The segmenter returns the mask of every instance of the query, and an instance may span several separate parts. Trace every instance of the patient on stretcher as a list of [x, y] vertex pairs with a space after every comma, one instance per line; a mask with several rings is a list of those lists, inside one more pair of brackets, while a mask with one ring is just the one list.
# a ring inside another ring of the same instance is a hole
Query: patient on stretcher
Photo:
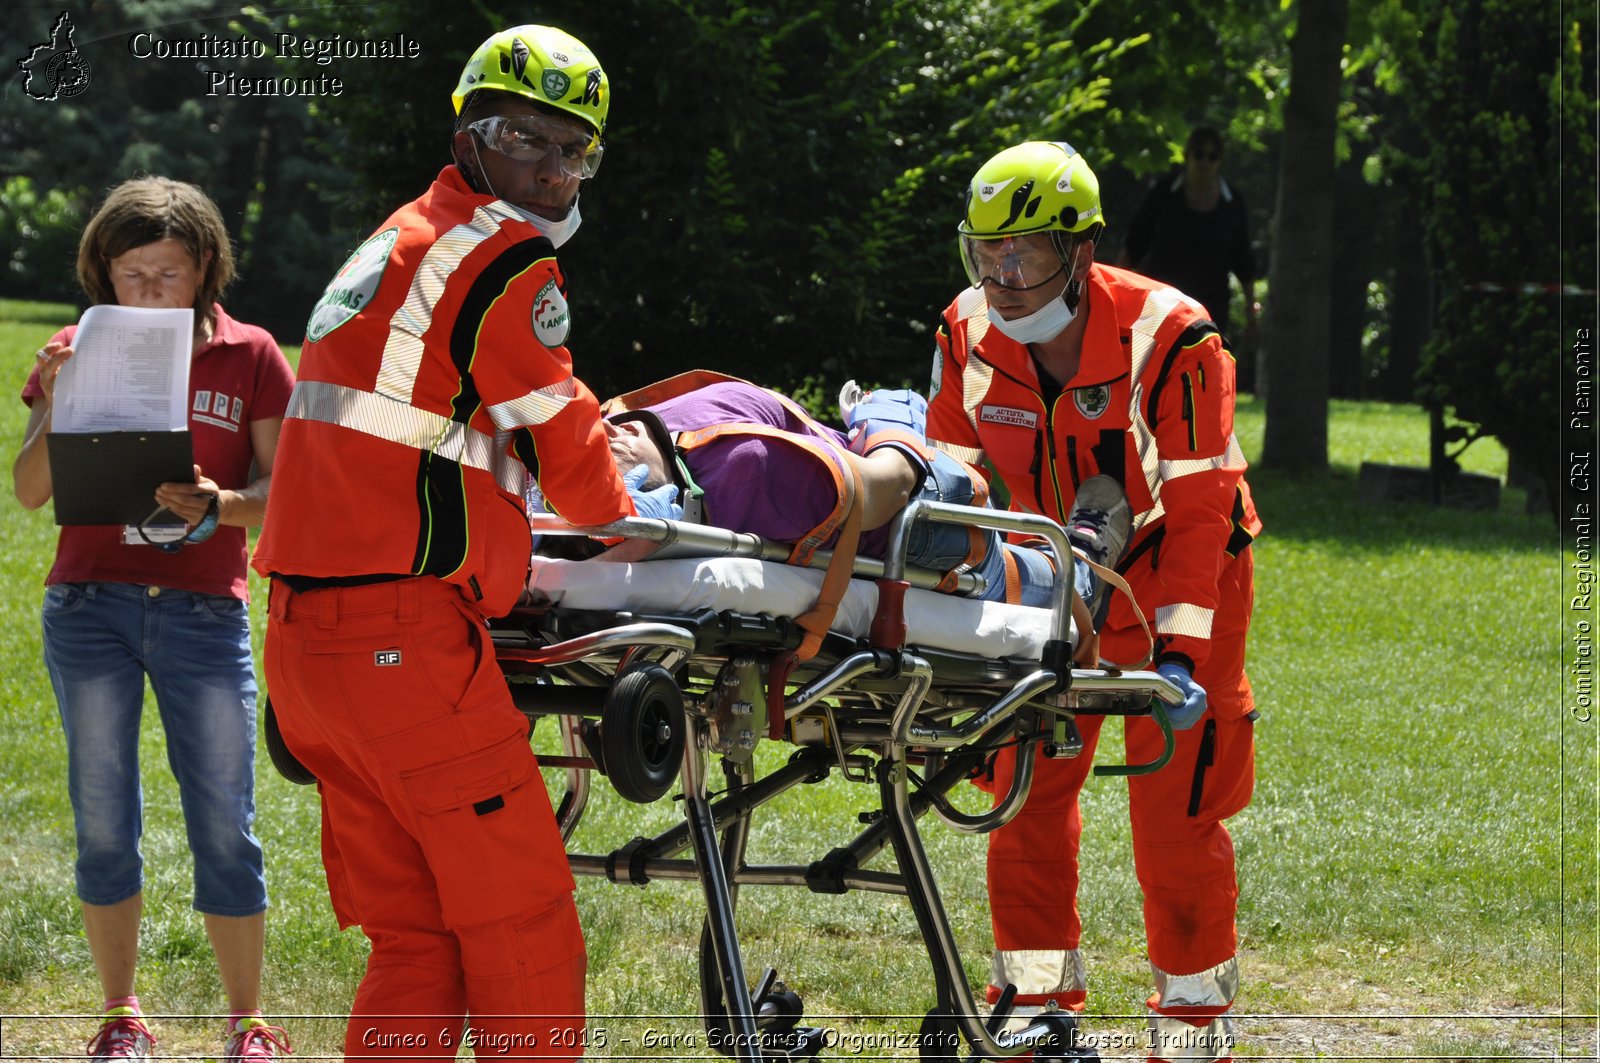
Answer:
[[[988, 506], [987, 483], [973, 469], [947, 454], [928, 448], [915, 423], [915, 408], [885, 418], [861, 419], [850, 435], [817, 422], [794, 402], [772, 391], [743, 382], [720, 381], [610, 415], [606, 427], [619, 468], [647, 465], [646, 489], [670, 482], [678, 485], [686, 519], [803, 547], [835, 546], [853, 508], [859, 510], [861, 554], [881, 558], [888, 537], [884, 526], [913, 498], [980, 507]], [[1047, 606], [1057, 563], [1050, 550], [1006, 543], [996, 531], [919, 521], [910, 531], [906, 564], [947, 574], [947, 583], [962, 572], [973, 571], [984, 577], [983, 598], [1031, 606]], [[1079, 562], [1078, 591], [1093, 604], [1104, 597], [1099, 581]], [[630, 561], [638, 556], [638, 548], [623, 547]]]

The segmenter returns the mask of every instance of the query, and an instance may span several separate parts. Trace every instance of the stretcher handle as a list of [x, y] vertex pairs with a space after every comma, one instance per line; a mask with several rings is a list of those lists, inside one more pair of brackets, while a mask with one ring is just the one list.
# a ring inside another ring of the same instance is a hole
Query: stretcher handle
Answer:
[[1163, 767], [1172, 759], [1175, 749], [1175, 741], [1174, 732], [1167, 713], [1166, 705], [1159, 696], [1151, 700], [1151, 714], [1161, 729], [1164, 741], [1164, 751], [1152, 761], [1139, 765], [1096, 765], [1093, 769], [1093, 773], [1100, 776], [1135, 776], [1153, 773]]
[[960, 811], [943, 794], [929, 789], [926, 793], [936, 815], [953, 830], [967, 834], [989, 833], [1010, 822], [1026, 801], [1031, 791], [1038, 748], [1037, 743], [1029, 741], [1018, 747], [1010, 789], [1003, 799], [996, 802], [985, 812], [970, 814]]
[[638, 646], [671, 650], [675, 658], [669, 666], [675, 666], [679, 658], [692, 654], [696, 646], [695, 636], [684, 628], [665, 623], [643, 622], [624, 625], [537, 648], [502, 646], [496, 647], [496, 655], [502, 660], [528, 664], [551, 665], [572, 663], [591, 655]]
[[919, 520], [962, 526], [971, 526], [1003, 532], [1019, 532], [1040, 538], [1050, 545], [1061, 567], [1050, 589], [1051, 631], [1054, 637], [1066, 643], [1071, 642], [1071, 560], [1074, 555], [1063, 528], [1053, 520], [1034, 514], [958, 505], [913, 499], [889, 525], [889, 539], [885, 550], [884, 579], [905, 578], [905, 564], [911, 527]]

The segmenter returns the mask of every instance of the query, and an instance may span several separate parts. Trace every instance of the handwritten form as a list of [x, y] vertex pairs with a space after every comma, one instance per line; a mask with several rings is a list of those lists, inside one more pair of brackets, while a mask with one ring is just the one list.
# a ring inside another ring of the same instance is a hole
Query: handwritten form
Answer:
[[97, 304], [84, 312], [73, 339], [73, 356], [62, 364], [56, 384], [52, 427], [55, 432], [70, 433], [125, 430], [140, 431], [179, 431], [188, 428], [187, 406], [194, 309], [149, 309]]

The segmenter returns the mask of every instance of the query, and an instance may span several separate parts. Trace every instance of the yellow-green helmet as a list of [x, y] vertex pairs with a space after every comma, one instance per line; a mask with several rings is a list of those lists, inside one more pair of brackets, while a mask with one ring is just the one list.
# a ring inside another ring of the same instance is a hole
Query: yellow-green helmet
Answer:
[[1016, 145], [995, 155], [979, 169], [968, 187], [965, 215], [957, 231], [964, 236], [987, 239], [1050, 231], [1097, 236], [1103, 223], [1097, 178], [1081, 155], [1066, 142], [1033, 142]]
[[604, 132], [609, 106], [609, 82], [597, 59], [586, 45], [562, 30], [542, 25], [521, 25], [492, 35], [477, 48], [464, 68], [452, 98], [458, 116], [467, 97], [479, 89], [511, 93], [573, 115], [592, 127], [597, 138]]

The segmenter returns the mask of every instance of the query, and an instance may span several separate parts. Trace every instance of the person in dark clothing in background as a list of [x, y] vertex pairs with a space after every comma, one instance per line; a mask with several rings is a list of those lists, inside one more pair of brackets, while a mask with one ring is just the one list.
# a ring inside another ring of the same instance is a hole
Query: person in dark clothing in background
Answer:
[[1246, 206], [1240, 194], [1219, 175], [1224, 143], [1217, 129], [1198, 125], [1188, 136], [1182, 168], [1154, 182], [1130, 225], [1125, 248], [1125, 263], [1136, 271], [1170, 284], [1201, 302], [1225, 337], [1232, 339], [1228, 274], [1238, 277], [1244, 292], [1246, 340], [1253, 341], [1260, 309], [1254, 294], [1256, 268], [1249, 237]]

